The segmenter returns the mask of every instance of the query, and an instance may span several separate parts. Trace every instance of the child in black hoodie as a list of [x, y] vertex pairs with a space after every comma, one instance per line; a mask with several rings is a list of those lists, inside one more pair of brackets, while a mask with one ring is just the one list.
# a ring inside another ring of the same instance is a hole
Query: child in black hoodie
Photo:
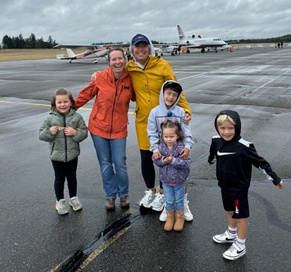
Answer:
[[228, 222], [228, 228], [224, 233], [213, 236], [213, 240], [217, 243], [232, 243], [232, 246], [222, 256], [229, 260], [235, 260], [246, 254], [246, 249], [245, 244], [247, 233], [247, 219], [249, 216], [248, 191], [251, 181], [252, 165], [260, 169], [279, 189], [283, 189], [283, 182], [272, 169], [269, 163], [263, 158], [258, 155], [253, 143], [244, 140], [241, 136], [241, 121], [238, 113], [230, 110], [223, 110], [215, 117], [215, 127], [219, 135], [213, 136], [208, 161], [212, 165], [216, 161], [216, 175], [218, 180], [218, 184], [221, 188], [222, 199], [224, 208], [227, 214]]

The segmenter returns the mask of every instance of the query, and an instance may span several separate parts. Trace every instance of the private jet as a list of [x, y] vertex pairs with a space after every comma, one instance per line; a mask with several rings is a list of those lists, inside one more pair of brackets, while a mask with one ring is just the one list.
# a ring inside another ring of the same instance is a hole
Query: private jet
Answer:
[[185, 36], [184, 33], [181, 28], [180, 25], [177, 25], [178, 32], [179, 38], [178, 47], [179, 45], [178, 51], [180, 51], [182, 46], [183, 47], [187, 49], [187, 53], [190, 53], [190, 48], [201, 48], [201, 53], [205, 53], [205, 49], [208, 49], [213, 48], [217, 53], [217, 48], [226, 49], [229, 47], [227, 43], [221, 39], [217, 37], [207, 38], [202, 38], [201, 35], [197, 35], [197, 38], [194, 34], [190, 36]]

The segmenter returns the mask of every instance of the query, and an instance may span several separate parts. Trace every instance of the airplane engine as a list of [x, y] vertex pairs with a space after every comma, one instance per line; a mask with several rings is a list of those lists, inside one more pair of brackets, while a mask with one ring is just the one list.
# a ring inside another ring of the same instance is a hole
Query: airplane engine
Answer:
[[194, 33], [192, 36], [193, 40], [195, 37]]

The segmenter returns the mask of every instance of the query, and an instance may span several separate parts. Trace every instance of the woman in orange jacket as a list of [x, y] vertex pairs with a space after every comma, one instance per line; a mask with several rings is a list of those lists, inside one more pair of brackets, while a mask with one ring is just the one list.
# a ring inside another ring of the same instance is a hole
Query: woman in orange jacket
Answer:
[[125, 70], [126, 60], [122, 48], [113, 48], [108, 53], [109, 67], [103, 71], [95, 73], [95, 78], [88, 86], [81, 90], [75, 102], [78, 109], [95, 97], [95, 101], [89, 119], [88, 128], [90, 132], [96, 151], [100, 167], [104, 189], [106, 196], [106, 210], [115, 210], [115, 200], [118, 195], [120, 198], [120, 204], [122, 208], [128, 208], [129, 204], [128, 193], [129, 193], [128, 184], [128, 175], [126, 163], [126, 138], [128, 134], [127, 128], [128, 120], [128, 113], [130, 100], [135, 101], [135, 96], [131, 79]]

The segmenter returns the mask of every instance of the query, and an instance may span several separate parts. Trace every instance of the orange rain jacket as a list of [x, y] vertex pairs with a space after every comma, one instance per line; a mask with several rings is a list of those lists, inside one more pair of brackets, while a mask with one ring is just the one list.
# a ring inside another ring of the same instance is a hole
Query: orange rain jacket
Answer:
[[125, 70], [119, 79], [115, 81], [112, 70], [110, 67], [100, 72], [96, 72], [96, 78], [89, 85], [81, 90], [75, 101], [77, 109], [81, 107], [95, 97], [95, 101], [89, 118], [88, 127], [89, 131], [94, 135], [108, 139], [125, 138], [128, 134], [127, 128], [128, 122], [128, 113], [130, 100], [135, 101], [135, 95], [131, 79]]

